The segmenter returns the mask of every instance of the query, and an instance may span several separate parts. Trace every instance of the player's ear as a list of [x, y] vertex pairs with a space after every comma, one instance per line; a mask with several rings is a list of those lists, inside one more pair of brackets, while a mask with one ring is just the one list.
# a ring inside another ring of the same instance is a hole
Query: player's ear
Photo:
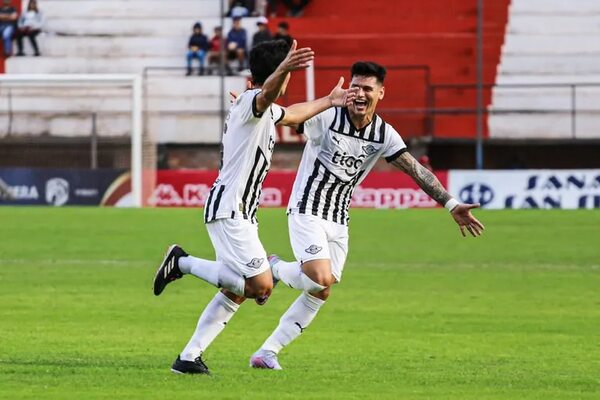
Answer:
[[379, 100], [382, 100], [384, 98], [385, 92], [385, 88], [386, 87], [382, 86], [379, 93]]

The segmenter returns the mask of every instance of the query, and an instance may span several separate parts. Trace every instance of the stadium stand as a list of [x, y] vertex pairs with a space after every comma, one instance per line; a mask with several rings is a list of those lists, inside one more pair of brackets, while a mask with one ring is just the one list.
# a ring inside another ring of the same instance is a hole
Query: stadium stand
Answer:
[[[174, 0], [169, 2], [158, 0], [80, 0], [76, 2], [65, 0], [46, 0], [41, 3], [46, 19], [45, 33], [39, 39], [44, 56], [35, 58], [11, 57], [4, 62], [7, 74], [122, 73], [142, 73], [145, 68], [164, 68], [177, 67], [182, 69], [168, 73], [149, 73], [147, 83], [148, 130], [158, 142], [214, 143], [219, 141], [221, 128], [220, 109], [220, 83], [217, 77], [185, 78], [185, 59], [182, 55], [186, 48], [190, 26], [197, 20], [202, 22], [205, 32], [211, 33], [221, 23], [219, 2], [212, 0]], [[13, 89], [12, 107], [15, 113], [27, 113], [28, 117], [16, 119], [12, 129], [14, 135], [74, 136], [81, 132], [89, 132], [89, 116], [63, 116], [58, 123], [53, 113], [63, 113], [67, 110], [99, 112], [99, 136], [124, 136], [128, 131], [129, 99], [107, 89], [101, 100], [78, 90], [72, 91], [40, 90], [21, 93]], [[226, 90], [244, 90], [245, 77], [226, 78]], [[256, 31], [256, 18], [249, 18], [242, 23], [249, 32]], [[225, 31], [229, 30], [230, 19], [226, 21]], [[7, 97], [1, 96], [0, 102], [6, 103]]]
[[[403, 65], [430, 66], [424, 69], [410, 69], [390, 72], [387, 84], [388, 91], [382, 107], [388, 109], [423, 109], [428, 105], [426, 88], [428, 83], [460, 84], [476, 82], [476, 1], [447, 0], [441, 8], [439, 0], [405, 1], [373, 0], [363, 2], [338, 0], [312, 1], [306, 8], [303, 17], [290, 20], [294, 37], [302, 44], [314, 48], [317, 54], [316, 66], [347, 66], [359, 59], [371, 59], [389, 67]], [[485, 32], [484, 76], [486, 82], [494, 82], [507, 19], [508, 0], [486, 1], [485, 16]], [[434, 136], [456, 138], [475, 136], [475, 117], [471, 115], [440, 115], [435, 118]], [[394, 112], [383, 112], [384, 117], [401, 128], [404, 137], [419, 136], [427, 134], [425, 113], [401, 114]], [[436, 98], [436, 107], [446, 108], [475, 107], [475, 90], [440, 90]], [[317, 71], [316, 84], [317, 96], [325, 93], [337, 74], [346, 73], [346, 69], [332, 71]], [[298, 93], [304, 84], [300, 78], [292, 82], [290, 93]], [[485, 105], [491, 102], [491, 92], [487, 91]], [[430, 72], [430, 83], [423, 75]]]
[[[559, 0], [513, 0], [510, 9], [510, 17], [496, 83], [503, 85], [555, 84], [557, 86], [537, 87], [498, 87], [494, 89], [491, 111], [522, 109], [530, 112], [505, 112], [489, 116], [490, 138], [600, 138], [600, 117], [597, 113], [600, 102], [600, 86], [568, 86], [574, 83], [587, 84], [600, 82], [600, 2], [593, 0], [578, 0], [575, 8], [572, 3]], [[583, 110], [571, 116], [574, 103]]]

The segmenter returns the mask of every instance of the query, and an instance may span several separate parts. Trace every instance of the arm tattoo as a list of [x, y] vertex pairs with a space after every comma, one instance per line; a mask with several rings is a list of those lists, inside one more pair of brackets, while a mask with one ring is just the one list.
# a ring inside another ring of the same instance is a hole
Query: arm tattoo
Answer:
[[444, 206], [447, 201], [451, 199], [451, 195], [446, 190], [433, 173], [424, 167], [411, 155], [406, 151], [395, 160], [390, 163], [395, 166], [413, 178], [414, 181], [418, 184], [421, 189], [442, 206]]

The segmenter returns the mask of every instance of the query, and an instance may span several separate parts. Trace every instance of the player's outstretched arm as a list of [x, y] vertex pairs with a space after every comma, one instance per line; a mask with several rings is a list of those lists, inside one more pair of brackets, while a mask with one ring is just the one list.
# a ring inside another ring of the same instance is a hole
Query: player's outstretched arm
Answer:
[[474, 217], [471, 212], [472, 209], [480, 207], [480, 204], [461, 204], [450, 195], [432, 172], [422, 166], [409, 152], [404, 152], [395, 160], [390, 163], [395, 166], [412, 177], [422, 190], [442, 206], [449, 208], [452, 216], [458, 225], [462, 235], [465, 236], [465, 229], [469, 231], [473, 237], [480, 236], [484, 229], [483, 224]]
[[297, 43], [295, 39], [286, 57], [272, 74], [267, 78], [262, 87], [262, 91], [256, 96], [256, 103], [257, 111], [261, 113], [267, 110], [271, 104], [277, 100], [281, 93], [282, 88], [285, 82], [287, 75], [293, 71], [307, 68], [314, 57], [314, 52], [309, 48], [305, 48], [297, 49]]
[[348, 107], [355, 99], [359, 88], [342, 89], [345, 79], [341, 76], [338, 82], [329, 95], [312, 101], [294, 104], [285, 109], [285, 115], [280, 124], [290, 126], [296, 126], [331, 107]]

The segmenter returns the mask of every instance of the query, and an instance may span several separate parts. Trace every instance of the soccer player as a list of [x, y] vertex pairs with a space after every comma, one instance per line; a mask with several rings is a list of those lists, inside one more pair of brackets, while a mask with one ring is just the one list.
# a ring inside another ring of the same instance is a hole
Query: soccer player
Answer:
[[297, 124], [333, 106], [343, 106], [352, 101], [357, 90], [342, 90], [343, 77], [329, 95], [311, 102], [296, 104], [284, 109], [273, 103], [285, 91], [291, 72], [306, 68], [315, 56], [310, 48], [298, 49], [295, 40], [290, 48], [284, 41], [268, 41], [260, 44], [252, 49], [250, 59], [253, 85], [233, 102], [224, 127], [222, 142], [221, 167], [217, 178], [209, 194], [204, 211], [204, 220], [216, 254], [216, 261], [202, 259], [188, 255], [181, 247], [174, 245], [170, 247], [156, 274], [154, 281], [154, 295], [160, 295], [166, 285], [186, 274], [191, 274], [221, 289], [202, 312], [194, 335], [171, 367], [173, 372], [195, 374], [208, 373], [208, 369], [200, 356], [222, 330], [246, 298], [254, 298], [258, 304], [264, 304], [272, 289], [273, 279], [265, 251], [259, 239], [256, 217], [262, 185], [270, 166], [272, 153], [275, 142], [275, 124]]
[[280, 319], [279, 325], [258, 351], [251, 356], [250, 365], [256, 368], [281, 369], [277, 356], [279, 352], [301, 334], [310, 324], [329, 296], [332, 284], [340, 282], [348, 250], [348, 210], [353, 190], [363, 180], [379, 158], [383, 157], [394, 166], [411, 176], [418, 185], [431, 197], [449, 210], [464, 236], [465, 228], [474, 236], [480, 235], [484, 227], [470, 212], [480, 204], [461, 204], [450, 195], [431, 172], [420, 164], [407, 151], [406, 145], [396, 130], [375, 113], [378, 101], [384, 99], [385, 89], [383, 85], [386, 73], [385, 68], [372, 62], [357, 62], [351, 68], [351, 87], [359, 90], [356, 98], [347, 108], [339, 107], [326, 110], [299, 126], [297, 130], [308, 138], [293, 187], [288, 209], [289, 234], [296, 262], [285, 262], [270, 256], [274, 278], [295, 289], [302, 290], [301, 294]]

